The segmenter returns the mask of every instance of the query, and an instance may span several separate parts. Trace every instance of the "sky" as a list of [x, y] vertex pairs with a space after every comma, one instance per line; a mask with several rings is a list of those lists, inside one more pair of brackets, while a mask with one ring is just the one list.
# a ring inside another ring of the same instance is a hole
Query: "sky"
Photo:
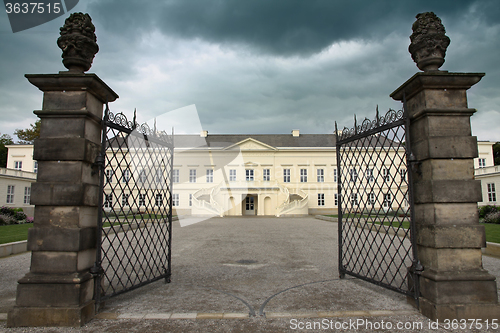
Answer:
[[[388, 96], [419, 70], [408, 52], [412, 25], [418, 13], [432, 11], [441, 18], [451, 42], [442, 69], [452, 72], [483, 72], [487, 75], [468, 91], [469, 107], [478, 109], [471, 119], [473, 133], [479, 140], [500, 141], [500, 0], [352, 0], [346, 1], [322, 0], [81, 0], [70, 12], [84, 12], [90, 15], [95, 26], [99, 50], [88, 73], [95, 73], [121, 97], [109, 106], [114, 113], [122, 112], [131, 118], [136, 108], [138, 122], [152, 121], [170, 111], [195, 104], [202, 128], [212, 134], [286, 134], [297, 128], [302, 133], [333, 133], [336, 120], [340, 127], [353, 127], [353, 117], [374, 119], [377, 104], [382, 114], [390, 108], [400, 110], [401, 104]], [[37, 120], [32, 110], [41, 109], [42, 93], [25, 79], [24, 74], [49, 74], [65, 70], [56, 41], [67, 14], [34, 28], [13, 33], [6, 13], [0, 14], [0, 133], [12, 135], [15, 129], [26, 128]], [[185, 133], [198, 131], [200, 125], [181, 129]]]

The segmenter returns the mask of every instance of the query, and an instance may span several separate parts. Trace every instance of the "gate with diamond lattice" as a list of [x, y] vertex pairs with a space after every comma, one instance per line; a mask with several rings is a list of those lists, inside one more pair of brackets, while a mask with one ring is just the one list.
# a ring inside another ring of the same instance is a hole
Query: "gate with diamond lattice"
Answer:
[[170, 283], [171, 267], [172, 205], [173, 136], [150, 128], [147, 124], [137, 125], [134, 117], [133, 121], [128, 121], [123, 113], [113, 114], [107, 107], [103, 121], [102, 150], [97, 162], [100, 167], [100, 205], [98, 235], [96, 262], [92, 271], [96, 277], [95, 297], [97, 308], [101, 302], [110, 297], [136, 288], [163, 278]]
[[390, 110], [384, 116], [380, 117], [377, 109], [376, 120], [365, 119], [360, 126], [356, 122], [353, 129], [344, 128], [341, 132], [336, 129], [337, 136], [336, 151], [337, 155], [339, 224], [339, 272], [342, 279], [347, 274], [405, 294], [418, 300], [419, 290], [418, 276], [421, 269], [416, 253], [413, 211], [412, 206], [412, 189], [411, 172], [407, 169], [411, 162], [411, 157], [406, 112]]

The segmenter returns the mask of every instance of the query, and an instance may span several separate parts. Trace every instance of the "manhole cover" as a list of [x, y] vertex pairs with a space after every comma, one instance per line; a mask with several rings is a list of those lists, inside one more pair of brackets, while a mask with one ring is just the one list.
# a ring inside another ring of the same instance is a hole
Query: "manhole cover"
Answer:
[[256, 262], [258, 261], [254, 260], [243, 259], [241, 260], [236, 261], [237, 263], [242, 264], [248, 265], [251, 264], [258, 263]]

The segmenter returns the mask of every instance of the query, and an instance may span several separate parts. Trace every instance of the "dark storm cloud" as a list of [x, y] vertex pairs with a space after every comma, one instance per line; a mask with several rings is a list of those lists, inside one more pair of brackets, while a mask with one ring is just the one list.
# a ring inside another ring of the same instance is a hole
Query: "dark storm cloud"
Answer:
[[378, 38], [394, 31], [394, 27], [402, 22], [409, 28], [402, 33], [411, 34], [411, 22], [417, 13], [425, 11], [434, 11], [440, 18], [453, 20], [459, 17], [472, 6], [476, 5], [477, 15], [481, 16], [488, 22], [499, 23], [499, 7], [496, 0], [429, 0], [410, 1], [374, 0], [335, 1], [329, 0], [185, 0], [125, 2], [118, 0], [107, 0], [90, 3], [89, 8], [95, 16], [107, 16], [102, 22], [108, 29], [125, 31], [132, 36], [146, 29], [159, 29], [165, 34], [182, 38], [199, 39], [218, 44], [247, 46], [256, 51], [277, 55], [309, 55], [320, 51], [335, 42], [356, 39], [365, 39]]

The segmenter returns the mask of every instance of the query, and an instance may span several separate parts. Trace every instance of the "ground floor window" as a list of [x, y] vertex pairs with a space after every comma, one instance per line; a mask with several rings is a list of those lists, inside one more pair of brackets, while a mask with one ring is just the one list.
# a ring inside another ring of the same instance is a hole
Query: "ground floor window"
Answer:
[[192, 194], [189, 194], [189, 206], [192, 206]]
[[30, 204], [31, 187], [25, 187], [24, 194], [24, 204]]
[[145, 201], [146, 203], [146, 195], [142, 193], [139, 193], [139, 206], [146, 206]]
[[336, 192], [334, 195], [334, 205], [337, 206], [338, 206], [338, 195]]
[[352, 193], [351, 196], [351, 205], [354, 206], [358, 206], [359, 202], [358, 204], [358, 194], [356, 193]]
[[487, 187], [488, 201], [491, 202], [495, 202], [496, 200], [496, 195], [495, 184], [493, 183], [489, 183], [488, 185], [487, 183]]
[[122, 206], [127, 207], [129, 206], [129, 194], [124, 194], [126, 193], [122, 194]]
[[392, 201], [391, 194], [389, 193], [385, 194], [384, 195], [383, 206], [384, 208], [388, 208], [391, 207]]
[[173, 194], [172, 197], [172, 201], [173, 199], [172, 204], [174, 206], [179, 206], [179, 194]]
[[104, 203], [104, 207], [107, 208], [111, 208], [112, 206], [112, 194], [104, 194], [104, 199], [105, 199]]
[[324, 194], [322, 193], [318, 193], [318, 206], [324, 206], [325, 204]]
[[6, 203], [14, 203], [14, 196], [15, 186], [13, 185], [8, 185], [7, 190], [7, 194]]

